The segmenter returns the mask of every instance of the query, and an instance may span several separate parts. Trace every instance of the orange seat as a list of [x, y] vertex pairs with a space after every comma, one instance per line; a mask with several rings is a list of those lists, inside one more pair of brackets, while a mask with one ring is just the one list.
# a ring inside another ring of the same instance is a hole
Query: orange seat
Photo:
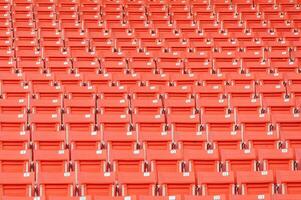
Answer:
[[265, 194], [267, 195], [272, 193], [274, 180], [273, 172], [271, 171], [258, 171], [254, 172], [248, 171], [244, 171], [246, 172], [237, 172], [237, 184], [241, 185], [241, 194], [248, 194], [260, 195]]
[[230, 150], [225, 149], [221, 151], [221, 160], [224, 162], [226, 171], [235, 171], [233, 172], [240, 171], [255, 171], [256, 169], [256, 164], [257, 156], [255, 150], [246, 149], [244, 150], [237, 150], [239, 149], [233, 150], [232, 149]]
[[137, 114], [133, 115], [133, 123], [135, 126], [136, 133], [138, 134], [139, 138], [139, 140], [144, 141], [154, 141], [171, 140], [171, 134], [168, 132], [166, 124], [165, 116], [161, 114], [159, 115], [142, 115]]
[[273, 149], [259, 149], [258, 152], [258, 157], [261, 162], [262, 162], [264, 170], [274, 170], [272, 171], [279, 170], [292, 170], [293, 168], [293, 161], [295, 157], [294, 154], [294, 150], [292, 149], [283, 149], [279, 150]]
[[105, 114], [101, 114], [97, 115], [97, 123], [99, 124], [100, 130], [103, 135], [104, 140], [107, 141], [123, 141], [121, 140], [129, 141], [135, 141], [137, 136], [131, 124], [131, 119], [129, 115], [127, 114], [123, 114], [119, 115], [114, 113], [114, 114], [107, 115]]
[[78, 180], [81, 188], [80, 195], [83, 196], [91, 196], [93, 200], [94, 199], [98, 196], [114, 196], [116, 189], [114, 184], [115, 178], [115, 174], [110, 172], [106, 172], [104, 173], [100, 172], [92, 173], [85, 173], [83, 172], [79, 174]]
[[12, 173], [8, 172], [6, 173], [0, 173], [1, 179], [0, 183], [1, 191], [1, 196], [4, 198], [20, 198], [24, 199], [33, 195], [33, 188], [34, 174], [32, 173], [27, 172], [23, 174], [24, 173]]
[[172, 137], [177, 141], [201, 141], [203, 140], [202, 135], [199, 115], [191, 114], [191, 115], [183, 113], [181, 114], [169, 114], [167, 117], [167, 121], [170, 126]]
[[146, 156], [144, 151], [140, 148], [136, 142], [117, 141], [113, 141], [108, 144], [111, 153], [108, 155], [108, 159], [114, 166], [114, 171], [123, 173], [137, 173], [139, 178], [139, 173], [143, 172], [148, 171], [146, 163], [144, 162]]
[[184, 198], [184, 200], [212, 200], [217, 199], [224, 200], [226, 199], [226, 195], [214, 195], [198, 196], [193, 196], [185, 195]]
[[200, 188], [199, 187], [199, 192], [203, 195], [226, 195], [233, 194], [233, 190], [235, 181], [234, 180], [235, 178], [233, 173], [231, 172], [199, 172], [197, 176], [197, 182]]
[[150, 195], [148, 196], [154, 195], [156, 181], [157, 178], [154, 173], [147, 172], [143, 173], [139, 172], [138, 173], [134, 172], [119, 172], [118, 175], [118, 181], [120, 182], [122, 190], [123, 195], [130, 196], [135, 196], [139, 198], [140, 199], [142, 195]]
[[281, 184], [282, 186], [281, 190], [282, 194], [296, 195], [299, 194], [299, 190], [298, 189], [300, 186], [301, 181], [300, 176], [300, 171], [286, 171], [280, 170], [276, 172], [276, 179], [277, 183]]
[[186, 172], [182, 173], [174, 172], [158, 172], [158, 183], [161, 185], [162, 189], [162, 193], [165, 195], [170, 195], [168, 196], [175, 195], [186, 195], [193, 194], [195, 190], [195, 177], [194, 173]]
[[277, 128], [281, 139], [287, 141], [290, 146], [291, 147], [296, 148], [300, 148], [300, 144], [299, 135], [295, 133], [297, 131], [300, 124], [301, 123], [299, 123], [301, 119], [299, 115], [295, 115], [289, 114], [291, 115], [283, 114], [273, 115], [272, 118], [273, 123], [276, 123]]
[[69, 172], [61, 173], [49, 173], [45, 172], [43, 173], [39, 173], [37, 178], [37, 182], [39, 186], [39, 190], [38, 191], [40, 196], [46, 198], [44, 199], [55, 198], [66, 197], [70, 196], [74, 196], [74, 188], [75, 178], [74, 174]]
[[8, 114], [25, 114], [25, 113], [27, 109], [28, 104], [27, 99], [11, 99], [13, 100], [5, 99], [1, 99], [0, 102], [0, 109], [1, 113]]
[[158, 172], [178, 172], [182, 171], [181, 166], [180, 168], [183, 158], [183, 154], [180, 144], [176, 145], [169, 142], [163, 141], [148, 141], [146, 145], [147, 149], [146, 155], [146, 159], [155, 167], [154, 169]]

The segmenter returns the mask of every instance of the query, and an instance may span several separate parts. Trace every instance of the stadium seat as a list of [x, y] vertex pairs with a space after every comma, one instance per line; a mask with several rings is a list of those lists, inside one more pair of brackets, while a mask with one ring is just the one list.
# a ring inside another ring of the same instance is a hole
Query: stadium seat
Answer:
[[257, 156], [255, 150], [249, 149], [241, 150], [235, 149], [237, 150], [228, 149], [230, 150], [226, 149], [221, 151], [221, 159], [224, 163], [225, 161], [225, 170], [228, 171], [235, 171], [233, 172], [240, 171], [255, 171], [256, 169], [256, 164]]
[[274, 179], [273, 172], [271, 171], [258, 171], [254, 172], [248, 171], [244, 171], [246, 172], [237, 172], [237, 184], [239, 184], [241, 188], [241, 194], [246, 194], [263, 195], [261, 194], [267, 195], [272, 193], [273, 189]]
[[197, 176], [197, 182], [199, 186], [199, 191], [201, 195], [224, 195], [233, 194], [234, 190], [235, 177], [233, 173], [231, 172], [199, 172]]
[[1, 196], [4, 198], [25, 198], [33, 195], [33, 188], [34, 174], [29, 172], [23, 173], [19, 173], [1, 172], [1, 183], [0, 181], [1, 189]]
[[294, 195], [298, 194], [298, 189], [300, 186], [300, 171], [286, 171], [280, 170], [276, 172], [276, 182], [282, 185], [281, 191], [283, 195], [284, 194]]
[[240, 200], [301, 200], [301, 171], [301, 66], [301, 29], [300, 0], [101, 0], [0, 0], [0, 199], [17, 200]]
[[158, 175], [158, 182], [162, 187], [162, 191], [163, 195], [170, 195], [168, 196], [174, 195], [178, 195], [193, 194], [195, 191], [195, 177], [194, 173], [186, 172], [182, 173], [174, 172], [159, 172]]

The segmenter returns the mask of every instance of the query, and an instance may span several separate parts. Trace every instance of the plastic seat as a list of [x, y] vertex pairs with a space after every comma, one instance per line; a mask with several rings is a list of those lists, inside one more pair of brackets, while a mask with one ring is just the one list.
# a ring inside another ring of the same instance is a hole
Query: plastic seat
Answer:
[[277, 171], [276, 173], [276, 177], [277, 183], [279, 183], [283, 185], [282, 192], [283, 190], [283, 194], [289, 194], [294, 195], [299, 194], [298, 189], [296, 188], [300, 187], [300, 171]]
[[145, 82], [150, 86], [167, 86], [169, 82], [169, 75], [167, 74], [160, 74], [146, 73], [142, 73], [141, 78], [141, 79]]
[[1, 196], [4, 198], [20, 198], [24, 199], [29, 196], [33, 195], [33, 187], [34, 175], [35, 174], [26, 172], [27, 173], [0, 173], [1, 179], [0, 185], [1, 189]]
[[172, 195], [168, 196], [140, 196], [139, 199], [144, 200], [169, 200], [171, 197], [171, 199], [180, 200], [181, 198], [181, 196], [177, 195], [178, 196]]
[[196, 105], [202, 114], [203, 115], [227, 115], [229, 112], [230, 105], [228, 104], [230, 103], [228, 99], [222, 99], [224, 98], [219, 99], [211, 98], [213, 99], [202, 98], [198, 98], [196, 101]]
[[50, 85], [53, 79], [54, 78], [50, 75], [52, 74], [48, 74], [32, 73], [28, 73], [30, 74], [26, 74], [25, 80], [28, 82], [32, 82], [31, 83], [33, 86], [38, 85]]
[[118, 175], [118, 181], [119, 181], [121, 185], [122, 193], [127, 196], [135, 196], [139, 198], [140, 200], [142, 195], [150, 195], [150, 196], [154, 194], [155, 184], [157, 180], [155, 179], [157, 179], [154, 173], [144, 172], [146, 173], [124, 172], [119, 172]]
[[259, 85], [257, 88], [257, 92], [261, 94], [262, 94], [263, 98], [266, 99], [282, 98], [284, 99], [286, 92], [285, 88], [284, 86], [279, 84], [275, 85], [274, 84], [272, 85]]
[[140, 73], [152, 73], [155, 68], [155, 64], [151, 56], [153, 55], [144, 53], [145, 54], [140, 53], [138, 54], [131, 55], [130, 61], [129, 64], [129, 69], [133, 69], [135, 72]]
[[179, 143], [176, 147], [172, 147], [175, 146], [170, 142], [165, 142], [167, 141], [162, 142], [154, 141], [148, 141], [146, 144], [147, 151], [146, 154], [146, 159], [152, 163], [152, 164], [155, 168], [156, 172], [180, 172], [181, 159], [182, 161], [183, 159], [183, 155], [182, 148]]
[[244, 150], [235, 150], [229, 149], [231, 150], [225, 149], [223, 150], [221, 150], [221, 160], [224, 162], [226, 171], [235, 171], [233, 172], [240, 171], [255, 171], [256, 169], [256, 162], [257, 156], [255, 150], [246, 149]]
[[144, 141], [162, 141], [171, 140], [171, 135], [167, 130], [166, 121], [164, 115], [142, 115], [137, 114], [133, 115], [133, 124], [137, 133], [139, 137], [139, 140]]
[[80, 85], [81, 81], [82, 83], [83, 78], [84, 77], [80, 75], [82, 74], [77, 74], [61, 73], [55, 73], [54, 78], [54, 80], [58, 82], [61, 86], [62, 85], [69, 87], [69, 85]]
[[[205, 86], [212, 86], [212, 89], [217, 90], [225, 89], [222, 87], [218, 87], [225, 85], [227, 79], [226, 77], [226, 73], [222, 73], [218, 72], [213, 74], [214, 73], [205, 72], [207, 73], [202, 73], [198, 75], [201, 76], [203, 81], [200, 83]], [[211, 87], [204, 88], [209, 89], [209, 90], [207, 91], [212, 91], [209, 88]], [[201, 86], [200, 88], [202, 88]]]
[[203, 99], [201, 98], [210, 99], [222, 99], [222, 96], [224, 92], [224, 88], [222, 86], [216, 85], [209, 85], [207, 86], [196, 86], [193, 88], [193, 92], [197, 97], [197, 99]]
[[275, 84], [273, 85], [281, 84], [283, 79], [284, 79], [283, 74], [284, 73], [275, 73], [271, 74], [263, 73], [259, 73], [257, 74], [256, 75], [256, 79], [262, 83], [264, 85]]
[[73, 65], [77, 70], [77, 72], [82, 73], [89, 73], [93, 72], [96, 73], [99, 69], [100, 67], [99, 62], [95, 56], [95, 55], [88, 54], [86, 51], [82, 51], [83, 56], [77, 55], [72, 55], [74, 58]]
[[[46, 199], [53, 200], [81, 200], [79, 199], [83, 197], [76, 197], [61, 196], [62, 197], [54, 196], [50, 196]], [[85, 199], [86, 197], [86, 200], [92, 200], [91, 197], [88, 196], [84, 196]]]
[[261, 162], [262, 162], [263, 166], [263, 170], [274, 170], [272, 171], [279, 170], [292, 170], [293, 162], [294, 158], [295, 158], [293, 149], [283, 149], [279, 150], [269, 149], [259, 149], [258, 152], [258, 157]]
[[134, 87], [138, 85], [139, 85], [140, 81], [140, 74], [135, 73], [129, 74], [123, 74], [119, 73], [117, 74], [113, 74], [113, 81], [119, 82], [117, 83], [120, 85], [124, 85], [130, 88], [130, 87]]
[[198, 80], [198, 76], [197, 76], [193, 74], [187, 74], [189, 75], [183, 74], [171, 74], [170, 77], [170, 81], [176, 85], [177, 86], [184, 85], [182, 86], [189, 85], [194, 85], [196, 84]]
[[52, 198], [56, 198], [74, 196], [73, 194], [74, 190], [75, 177], [73, 173], [68, 172], [62, 173], [49, 173], [45, 172], [43, 173], [39, 173], [38, 177], [37, 178], [37, 182], [39, 186], [39, 191], [38, 191], [41, 197], [45, 197], [47, 199]]
[[161, 88], [161, 92], [165, 94], [165, 98], [168, 99], [190, 99], [192, 92], [192, 88], [189, 86], [167, 86], [169, 87], [165, 87]]
[[264, 171], [250, 172], [247, 171], [243, 172], [237, 172], [237, 184], [241, 185], [241, 193], [250, 195], [248, 194], [260, 195], [265, 194], [267, 195], [272, 193], [273, 186], [274, 180], [272, 171]]
[[301, 18], [298, 2], [287, 0], [234, 0], [230, 2], [222, 0], [198, 1], [167, 0], [139, 1], [123, 0], [119, 1], [61, 0], [22, 0], [11, 2], [3, 0], [0, 4], [0, 155], [0, 190], [2, 199], [65, 199], [152, 200], [169, 200], [204, 199], [209, 200], [300, 199], [299, 181], [301, 137], [300, 133], [300, 115], [301, 101], [299, 56], [301, 47], [300, 36]]
[[125, 198], [130, 198], [134, 200], [138, 199], [134, 196], [118, 196], [120, 197], [116, 196], [115, 197], [107, 196], [95, 196], [94, 199], [97, 200], [106, 200], [104, 199], [111, 200], [123, 200]]
[[70, 171], [69, 170], [69, 162], [68, 164], [69, 158], [69, 151], [65, 150], [46, 150], [42, 149], [44, 150], [35, 150], [34, 152], [34, 156], [35, 154], [34, 160], [36, 164], [36, 168], [37, 172], [41, 174], [46, 173], [62, 173]]
[[257, 200], [261, 198], [266, 200], [270, 200], [272, 199], [271, 195], [263, 194], [261, 195], [234, 195], [230, 196], [230, 199], [233, 200], [239, 200], [243, 199], [248, 200]]
[[163, 108], [162, 101], [157, 99], [152, 100], [134, 99], [132, 100], [131, 101], [131, 108], [133, 111], [135, 116], [136, 115], [159, 115], [163, 114]]
[[18, 68], [24, 72], [39, 72], [43, 67], [42, 60], [41, 62], [40, 56], [42, 55], [39, 55], [33, 54], [32, 57], [28, 56], [29, 57], [21, 56], [21, 54], [18, 58], [17, 62]]
[[[185, 64], [185, 69], [189, 70], [189, 72], [196, 74], [207, 72], [209, 72], [211, 67], [208, 61], [209, 53], [206, 52], [208, 51], [201, 51], [197, 53], [186, 53], [185, 55], [184, 66]], [[191, 43], [193, 45], [195, 44], [192, 40]]]
[[2, 147], [1, 149], [0, 160], [0, 171], [3, 173], [24, 173], [29, 172], [31, 157], [30, 153], [28, 150], [24, 150], [20, 151], [13, 149], [6, 149]]
[[1, 99], [0, 102], [0, 109], [1, 113], [6, 114], [25, 114], [27, 109], [27, 106], [28, 104], [26, 99], [18, 99], [20, 100], [14, 99], [10, 100], [6, 99]]
[[225, 93], [226, 93], [231, 96], [231, 99], [250, 99], [254, 98], [255, 93], [255, 89], [254, 85], [237, 85], [233, 86], [229, 86], [225, 87]]
[[[2, 66], [1, 69], [2, 72], [12, 72], [10, 71], [16, 67], [16, 63], [13, 58], [13, 52], [11, 51], [6, 51], [1, 53], [0, 62]], [[7, 32], [7, 34], [12, 34], [9, 32]], [[7, 39], [6, 41], [8, 41]]]
[[97, 102], [98, 111], [103, 115], [107, 115], [105, 114], [112, 115], [120, 115], [124, 114], [125, 115], [129, 113], [129, 104], [130, 104], [128, 100], [127, 99], [115, 100], [109, 100], [99, 99]]
[[236, 51], [220, 51], [222, 52], [213, 53], [212, 56], [214, 60], [214, 67], [222, 73], [230, 73], [239, 71], [240, 67], [237, 61], [238, 60], [235, 60], [236, 55]]
[[60, 130], [61, 120], [59, 115], [57, 114], [32, 114], [29, 119], [31, 123], [32, 127], [32, 130], [39, 131], [55, 131], [53, 132]]
[[193, 196], [185, 195], [184, 198], [184, 200], [189, 200], [187, 199], [192, 200], [212, 200], [217, 199], [224, 200], [226, 199], [226, 195], [214, 195], [198, 196]]
[[228, 114], [226, 115], [205, 115], [201, 116], [201, 122], [203, 126], [205, 129], [205, 133], [207, 137], [210, 142], [216, 142], [220, 150], [221, 149], [239, 149], [242, 138], [242, 136], [241, 131], [237, 129], [237, 122], [233, 114], [228, 116]]
[[111, 83], [112, 77], [111, 75], [107, 73], [103, 74], [87, 73], [84, 76], [84, 80], [94, 86], [98, 89], [98, 87], [104, 85], [104, 86], [108, 86]]
[[114, 183], [116, 179], [116, 177], [114, 173], [107, 172], [103, 173], [99, 172], [93, 173], [85, 173], [81, 172], [78, 177], [78, 179], [80, 186], [81, 190], [80, 195], [83, 196], [88, 195], [95, 199], [99, 196], [113, 196], [115, 193], [116, 189]]
[[301, 94], [299, 85], [297, 84], [292, 84], [294, 85], [289, 85], [287, 88], [288, 92], [291, 94], [293, 94], [297, 101], [298, 100], [300, 103], [300, 95], [301, 97], [300, 93]]
[[168, 115], [167, 117], [167, 121], [169, 125], [170, 123], [171, 129], [171, 133], [176, 141], [199, 141], [203, 139], [201, 136], [202, 135], [201, 131], [200, 120], [198, 115], [190, 115], [184, 114], [178, 115], [180, 114], [176, 115]]
[[237, 73], [230, 73], [226, 76], [228, 76], [228, 79], [236, 85], [241, 85], [239, 84], [246, 85], [253, 85], [254, 80], [255, 78], [254, 74], [247, 73], [243, 74]]
[[276, 194], [272, 196], [275, 200], [296, 200], [300, 198], [300, 195], [298, 194]]
[[242, 58], [243, 60], [243, 64], [248, 71], [252, 73], [255, 72], [265, 72], [269, 67], [270, 66], [266, 63], [268, 62], [261, 62], [260, 59], [260, 55], [256, 56], [256, 58], [253, 54], [252, 57], [253, 58]]
[[142, 87], [136, 86], [131, 88], [130, 87], [130, 91], [132, 99], [147, 100], [159, 100], [160, 96], [160, 90], [159, 86], [144, 86]]
[[163, 193], [166, 195], [183, 195], [188, 194], [188, 195], [193, 193], [195, 189], [195, 177], [194, 173], [186, 172], [182, 173], [172, 172], [158, 172], [158, 182], [162, 187]]
[[[195, 103], [194, 99], [177, 100], [169, 99], [165, 99], [164, 102], [164, 106], [167, 110], [167, 113], [170, 115], [194, 115], [196, 112]], [[199, 116], [195, 117], [198, 118], [198, 117]]]
[[24, 85], [26, 86], [18, 85], [4, 85], [2, 88], [2, 94], [3, 98], [8, 99], [26, 99], [28, 98], [28, 94], [32, 91], [30, 86]]
[[27, 130], [26, 121], [27, 120], [26, 115], [22, 114], [1, 114], [0, 117], [1, 120], [0, 121], [1, 129], [0, 129], [3, 133], [8, 132], [22, 133]]
[[123, 56], [125, 56], [121, 53], [118, 54], [114, 53], [107, 53], [104, 55], [102, 55], [103, 59], [101, 61], [101, 67], [105, 69], [107, 71], [105, 72], [114, 73], [123, 73], [126, 68], [126, 62]]
[[234, 180], [234, 174], [231, 172], [199, 172], [197, 176], [197, 182], [200, 188], [201, 195], [224, 195], [233, 194]]
[[204, 134], [200, 136], [199, 136], [198, 140], [196, 139], [189, 141], [186, 140], [182, 141], [184, 158], [185, 161], [189, 161], [189, 165], [191, 165], [192, 171], [195, 171], [195, 173], [203, 171], [215, 171], [219, 170], [218, 168], [219, 158], [219, 154], [218, 149], [210, 149], [206, 150], [206, 138]]
[[131, 123], [131, 119], [129, 115], [127, 114], [120, 114], [122, 115], [114, 114], [107, 115], [103, 114], [99, 114], [98, 116], [97, 114], [97, 122], [99, 125], [105, 141], [123, 141], [121, 140], [128, 141], [135, 141], [137, 136], [135, 131], [133, 129]]
[[263, 107], [265, 104], [263, 106], [262, 100], [259, 98], [232, 98], [231, 97], [230, 102], [231, 109], [236, 110], [238, 116], [241, 115], [259, 115], [262, 113]]
[[65, 86], [65, 91], [68, 95], [68, 98], [74, 100], [91, 100], [95, 98], [96, 89], [92, 86], [85, 87], [81, 87], [72, 85], [68, 86]]
[[68, 114], [64, 115], [63, 120], [65, 126], [69, 133], [70, 132], [79, 132], [87, 134], [90, 134], [95, 132], [95, 123], [96, 125], [95, 116], [92, 114], [84, 114], [80, 113], [82, 114]]
[[128, 95], [127, 96], [128, 90], [128, 88], [124, 86], [99, 86], [97, 89], [97, 93], [99, 94], [101, 99], [118, 99], [116, 100], [126, 99]]
[[[92, 28], [90, 29], [89, 30], [90, 34], [89, 34], [92, 39], [91, 45], [92, 44], [94, 48], [94, 50], [98, 53], [103, 53], [101, 52], [111, 51], [113, 48], [113, 42], [110, 35], [108, 34], [104, 36], [103, 34], [107, 34], [102, 32], [98, 33], [99, 29], [96, 29], [95, 34], [97, 33], [98, 38], [92, 33], [95, 31], [91, 30]], [[98, 23], [97, 23], [99, 27], [99, 23], [102, 26], [99, 21]], [[88, 23], [86, 23], [86, 26], [88, 26]], [[96, 27], [92, 27], [94, 28]]]
[[17, 74], [9, 72], [1, 72], [0, 76], [1, 80], [2, 87], [6, 85], [18, 85], [22, 84], [23, 80], [25, 79], [24, 74], [19, 73]]
[[[5, 196], [2, 198], [5, 200], [23, 200], [21, 199], [28, 200], [34, 200], [35, 197], [17, 197], [11, 196], [13, 197]], [[40, 197], [42, 200], [44, 200], [44, 198]]]
[[61, 99], [31, 99], [30, 104], [30, 111], [34, 114], [53, 114], [60, 115], [62, 107], [62, 104]]
[[45, 130], [36, 130], [32, 132], [32, 137], [34, 148], [34, 149], [39, 150], [49, 150], [57, 152], [61, 150], [64, 150], [66, 143], [66, 135], [64, 131], [53, 131], [45, 129]]
[[[109, 156], [110, 162], [114, 164], [114, 171], [116, 171], [116, 173], [122, 172], [123, 173], [130, 173], [134, 174], [136, 173], [139, 178], [140, 174], [140, 173], [145, 172], [147, 167], [143, 161], [144, 161], [145, 157], [145, 152], [141, 149], [139, 147], [137, 143], [136, 142], [128, 141], [113, 141], [109, 143], [110, 149], [110, 158]], [[140, 177], [143, 178], [143, 176]]]
[[276, 127], [278, 128], [278, 132], [282, 140], [288, 141], [289, 146], [293, 148], [299, 148], [300, 146], [300, 140], [298, 134], [296, 134], [296, 130], [298, 129], [300, 122], [301, 119], [300, 116], [296, 115], [288, 115], [285, 114], [281, 115], [273, 115], [272, 118], [273, 123], [276, 123]]
[[49, 71], [57, 73], [68, 73], [70, 71], [71, 67], [71, 63], [67, 55], [61, 54], [63, 55], [53, 55], [55, 56], [49, 55], [45, 55], [48, 56], [44, 59], [47, 61], [46, 64], [46, 68], [50, 70]]
[[91, 145], [91, 141], [87, 141], [87, 140], [82, 141], [76, 140], [77, 139], [73, 136], [70, 140], [72, 146], [71, 155], [71, 159], [74, 165], [74, 167], [77, 171], [79, 173], [97, 173], [104, 172], [108, 171], [106, 162], [107, 156], [106, 150], [100, 148], [100, 145], [97, 147]]
[[[86, 99], [77, 99], [74, 95], [72, 99], [65, 99], [64, 102], [64, 107], [66, 108], [65, 112], [68, 114], [88, 114], [93, 115], [97, 112], [95, 110], [96, 105], [95, 100], [92, 98]], [[85, 96], [83, 97], [85, 98]]]
[[[274, 129], [272, 128], [271, 123], [270, 116], [266, 114], [263, 115], [239, 115], [238, 118], [238, 123], [241, 124], [243, 131], [242, 130], [243, 134], [244, 141], [251, 141], [253, 147], [257, 149], [264, 148], [274, 148], [277, 140], [279, 139], [279, 137]], [[252, 116], [252, 118], [249, 117]]]
[[168, 73], [178, 73], [182, 71], [183, 69], [183, 64], [179, 59], [177, 55], [165, 53], [158, 56], [158, 62], [157, 64], [159, 69], [163, 71], [161, 72]]
[[299, 73], [291, 72], [289, 73], [285, 73], [285, 80], [287, 80], [290, 84], [295, 85], [299, 84], [301, 83], [300, 80], [300, 75]]
[[[25, 131], [17, 129], [10, 129], [12, 130], [2, 128], [2, 133], [0, 136], [0, 147], [3, 152], [5, 152], [5, 150], [13, 150], [19, 152], [24, 152], [21, 150], [25, 150], [29, 149], [29, 147], [30, 135], [28, 131]], [[26, 150], [25, 153], [26, 155]]]
[[36, 85], [35, 87], [34, 85], [33, 91], [36, 96], [36, 98], [41, 99], [55, 99], [59, 100], [61, 99], [64, 92], [64, 88], [63, 90], [62, 86], [54, 86]]

